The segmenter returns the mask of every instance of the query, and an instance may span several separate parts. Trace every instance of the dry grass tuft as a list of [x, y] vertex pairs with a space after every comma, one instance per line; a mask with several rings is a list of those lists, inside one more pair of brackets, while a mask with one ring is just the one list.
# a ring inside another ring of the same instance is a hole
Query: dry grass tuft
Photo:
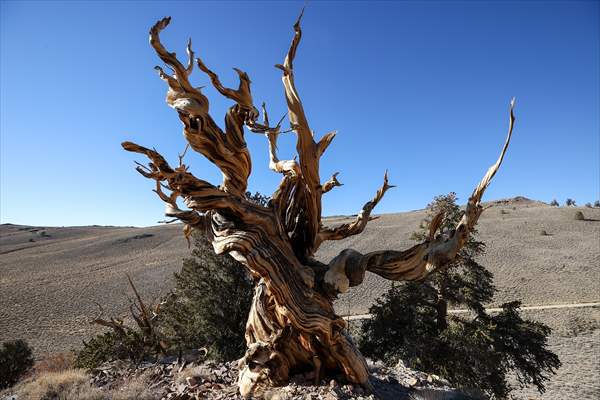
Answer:
[[153, 388], [149, 381], [150, 381], [150, 371], [137, 376], [126, 382], [117, 388], [113, 389], [110, 393], [107, 394], [107, 398], [114, 400], [159, 400], [162, 398], [162, 391], [156, 388]]
[[[82, 369], [66, 369], [61, 371], [53, 371], [37, 372], [34, 376], [18, 384], [11, 392], [15, 394], [17, 399], [40, 400], [155, 400], [161, 399], [163, 395], [162, 390], [152, 385], [150, 371], [143, 373], [124, 382], [117, 387], [107, 390], [103, 390], [90, 384], [90, 376]], [[60, 364], [49, 364], [56, 367]]]
[[100, 389], [91, 386], [89, 382], [90, 377], [84, 370], [78, 369], [70, 369], [58, 372], [50, 372], [42, 373], [30, 379], [23, 382], [17, 390], [17, 394], [18, 398], [34, 400], [44, 400], [48, 399], [65, 400], [101, 400], [106, 398]]
[[35, 363], [34, 368], [34, 374], [40, 374], [50, 372], [59, 372], [74, 368], [75, 354], [72, 352], [61, 352], [63, 353], [44, 354], [41, 360]]

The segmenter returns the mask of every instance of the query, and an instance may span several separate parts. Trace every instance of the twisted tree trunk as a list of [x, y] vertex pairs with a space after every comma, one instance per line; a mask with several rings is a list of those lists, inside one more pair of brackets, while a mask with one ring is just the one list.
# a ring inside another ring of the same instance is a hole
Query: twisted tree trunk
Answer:
[[[371, 218], [371, 212], [390, 187], [386, 173], [383, 184], [372, 200], [366, 203], [353, 222], [335, 227], [323, 226], [321, 218], [321, 196], [340, 184], [335, 173], [329, 181], [321, 183], [318, 162], [336, 133], [327, 133], [316, 143], [295, 86], [293, 63], [301, 37], [300, 17], [294, 26], [295, 33], [284, 63], [280, 65], [291, 127], [297, 136], [298, 160], [278, 160], [276, 143], [282, 121], [272, 128], [263, 103], [263, 123], [257, 122], [259, 113], [253, 103], [248, 75], [236, 68], [241, 83], [237, 90], [223, 87], [218, 78], [199, 58], [195, 60], [198, 68], [208, 75], [217, 91], [236, 103], [226, 112], [224, 132], [209, 115], [209, 102], [199, 89], [192, 87], [188, 79], [194, 65], [194, 54], [189, 41], [187, 49], [189, 59], [186, 67], [160, 43], [159, 33], [171, 22], [169, 17], [156, 22], [150, 31], [150, 42], [163, 62], [174, 72], [171, 76], [156, 66], [160, 76], [168, 85], [167, 103], [176, 110], [184, 126], [184, 135], [190, 146], [213, 162], [223, 172], [223, 183], [215, 186], [192, 175], [180, 155], [178, 167], [172, 168], [157, 151], [129, 142], [122, 143], [126, 150], [146, 155], [151, 162], [146, 166], [138, 163], [137, 171], [156, 182], [155, 192], [167, 205], [166, 214], [184, 222], [186, 237], [193, 228], [205, 232], [217, 253], [229, 253], [244, 265], [258, 281], [246, 329], [247, 352], [240, 362], [239, 388], [242, 395], [247, 396], [260, 393], [268, 386], [284, 384], [293, 371], [314, 370], [316, 380], [328, 373], [342, 373], [348, 381], [370, 387], [365, 360], [345, 332], [345, 321], [335, 314], [332, 303], [339, 294], [362, 283], [366, 270], [392, 280], [418, 280], [453, 260], [482, 213], [481, 197], [501, 163], [510, 139], [514, 120], [511, 101], [509, 132], [498, 161], [490, 168], [469, 199], [464, 216], [454, 231], [436, 234], [443, 216], [438, 214], [432, 221], [428, 237], [424, 242], [404, 251], [387, 250], [362, 254], [351, 249], [344, 250], [328, 264], [317, 262], [313, 257], [323, 240], [338, 240], [361, 233]], [[282, 174], [281, 183], [266, 208], [244, 198], [251, 169], [251, 161], [244, 137], [244, 126], [253, 132], [265, 135], [268, 140], [271, 170]], [[180, 197], [189, 209], [181, 210], [175, 202]]]

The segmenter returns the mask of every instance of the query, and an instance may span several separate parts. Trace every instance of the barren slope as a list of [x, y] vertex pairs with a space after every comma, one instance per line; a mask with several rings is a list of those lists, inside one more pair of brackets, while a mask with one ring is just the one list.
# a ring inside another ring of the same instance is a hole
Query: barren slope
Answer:
[[[161, 226], [146, 228], [91, 227], [47, 228], [40, 229], [3, 224], [0, 231], [0, 295], [2, 306], [0, 310], [0, 341], [15, 338], [24, 338], [29, 340], [38, 352], [63, 350], [78, 345], [96, 329], [88, 324], [89, 316], [97, 315], [98, 309], [95, 303], [102, 304], [107, 315], [118, 315], [126, 312], [131, 292], [126, 282], [125, 273], [130, 275], [146, 299], [151, 299], [167, 292], [172, 287], [172, 273], [180, 268], [182, 257], [188, 253], [186, 242], [181, 233], [181, 226]], [[46, 232], [47, 237], [41, 236], [40, 232]]]
[[[570, 303], [600, 301], [600, 209], [551, 207], [543, 203], [517, 198], [518, 200], [493, 202], [494, 206], [484, 212], [478, 224], [479, 238], [487, 244], [486, 254], [479, 259], [480, 263], [488, 268], [494, 275], [496, 285], [499, 290], [493, 305], [517, 299], [522, 300], [525, 305]], [[363, 234], [341, 241], [324, 243], [318, 254], [321, 261], [327, 261], [345, 248], [350, 247], [362, 252], [387, 249], [404, 249], [416, 244], [408, 238], [426, 214], [423, 210], [406, 213], [389, 214], [370, 222]], [[372, 301], [385, 292], [391, 283], [369, 273], [364, 284], [351, 290], [337, 302], [338, 312], [345, 314], [359, 314], [366, 313]], [[578, 210], [584, 213], [586, 221], [578, 221], [573, 218]], [[548, 232], [547, 237], [541, 234], [542, 229]], [[348, 220], [338, 219], [336, 223]]]
[[[172, 273], [180, 268], [182, 258], [189, 253], [179, 225], [160, 226], [145, 228], [107, 227], [35, 228], [4, 224], [0, 228], [0, 341], [16, 338], [24, 338], [30, 341], [38, 352], [65, 350], [78, 345], [95, 330], [86, 321], [99, 310], [95, 303], [102, 304], [107, 315], [126, 314], [130, 292], [124, 275], [129, 272], [145, 299], [153, 299], [167, 292], [172, 285]], [[600, 297], [600, 209], [581, 208], [588, 220], [575, 221], [575, 208], [557, 208], [522, 199], [497, 204], [483, 214], [479, 226], [480, 237], [488, 244], [487, 253], [480, 261], [493, 272], [500, 292], [494, 304], [520, 298], [526, 304], [551, 304], [575, 302], [598, 301]], [[325, 262], [344, 248], [351, 247], [361, 251], [407, 248], [413, 244], [408, 238], [424, 216], [424, 211], [389, 214], [371, 222], [363, 234], [343, 241], [325, 243], [317, 256]], [[353, 289], [336, 304], [341, 314], [364, 313], [375, 298], [385, 291], [389, 283], [374, 276], [368, 276], [365, 284]], [[341, 222], [343, 218], [332, 218], [327, 223], [334, 224]], [[539, 235], [543, 228], [550, 236]]]

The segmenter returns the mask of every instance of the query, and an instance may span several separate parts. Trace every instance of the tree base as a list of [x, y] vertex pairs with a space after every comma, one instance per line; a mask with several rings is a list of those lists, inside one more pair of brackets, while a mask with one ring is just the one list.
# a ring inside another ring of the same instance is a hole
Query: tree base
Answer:
[[317, 385], [325, 378], [344, 376], [349, 383], [358, 384], [368, 391], [372, 390], [369, 380], [366, 362], [349, 336], [345, 332], [345, 322], [334, 314], [330, 302], [322, 302], [335, 317], [331, 321], [332, 334], [329, 342], [325, 343], [323, 338], [292, 326], [281, 313], [284, 308], [276, 306], [273, 296], [269, 296], [265, 282], [260, 281], [255, 290], [252, 307], [246, 328], [246, 339], [248, 347], [245, 355], [239, 362], [240, 371], [238, 382], [240, 394], [245, 397], [255, 396], [265, 392], [268, 388], [288, 384], [290, 376], [301, 373], [311, 373], [314, 377], [314, 384]]

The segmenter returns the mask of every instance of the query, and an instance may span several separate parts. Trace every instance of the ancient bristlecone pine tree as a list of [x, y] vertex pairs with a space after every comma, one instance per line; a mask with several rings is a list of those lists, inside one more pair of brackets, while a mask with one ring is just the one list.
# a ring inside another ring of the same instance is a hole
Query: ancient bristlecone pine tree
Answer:
[[[167, 205], [166, 214], [184, 222], [186, 234], [194, 229], [205, 232], [217, 253], [228, 253], [241, 262], [257, 280], [252, 306], [246, 328], [247, 351], [240, 363], [239, 389], [243, 396], [257, 394], [266, 387], [285, 383], [293, 371], [314, 369], [317, 381], [327, 373], [342, 373], [348, 381], [370, 387], [365, 360], [345, 331], [346, 322], [335, 313], [332, 304], [338, 294], [362, 283], [366, 270], [395, 281], [420, 279], [453, 260], [477, 221], [483, 209], [480, 203], [483, 194], [500, 165], [510, 140], [514, 120], [511, 101], [508, 135], [498, 160], [487, 172], [468, 200], [464, 215], [454, 231], [437, 233], [443, 215], [438, 215], [432, 220], [426, 240], [407, 250], [386, 250], [363, 254], [351, 249], [344, 250], [327, 264], [314, 260], [314, 254], [325, 240], [339, 240], [361, 233], [371, 218], [371, 212], [389, 188], [387, 175], [373, 199], [366, 203], [353, 222], [334, 227], [324, 226], [321, 217], [323, 195], [339, 185], [336, 175], [322, 184], [319, 172], [319, 162], [335, 135], [332, 131], [317, 141], [310, 127], [295, 85], [293, 63], [301, 38], [300, 17], [294, 26], [294, 36], [283, 64], [275, 66], [281, 70], [291, 128], [297, 137], [297, 160], [278, 160], [276, 143], [281, 123], [271, 126], [263, 103], [263, 121], [258, 123], [259, 113], [253, 103], [248, 74], [238, 69], [239, 89], [224, 88], [217, 75], [198, 58], [194, 59], [198, 68], [209, 76], [216, 90], [234, 102], [225, 117], [225, 131], [209, 116], [209, 100], [188, 81], [195, 64], [190, 42], [187, 47], [188, 61], [185, 66], [161, 44], [159, 34], [170, 22], [170, 18], [163, 18], [150, 29], [150, 43], [164, 63], [173, 71], [170, 75], [157, 66], [160, 77], [168, 84], [167, 103], [176, 110], [183, 125], [183, 133], [191, 148], [205, 156], [223, 172], [223, 182], [217, 186], [194, 176], [179, 158], [178, 167], [172, 167], [157, 151], [129, 142], [122, 143], [125, 150], [143, 154], [151, 160], [147, 167], [138, 163], [137, 171], [156, 182], [155, 192]], [[269, 168], [283, 176], [267, 207], [258, 205], [246, 199], [247, 182], [251, 171], [251, 159], [244, 137], [244, 125], [252, 132], [264, 134], [267, 140], [270, 158]], [[182, 211], [175, 202], [180, 197], [188, 209]]]

